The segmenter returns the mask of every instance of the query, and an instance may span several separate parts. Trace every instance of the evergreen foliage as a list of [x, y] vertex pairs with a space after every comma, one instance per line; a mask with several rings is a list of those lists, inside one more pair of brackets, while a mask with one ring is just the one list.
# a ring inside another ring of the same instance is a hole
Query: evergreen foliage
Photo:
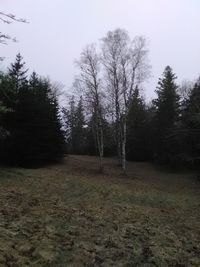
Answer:
[[86, 126], [84, 112], [82, 96], [80, 98], [77, 105], [76, 105], [74, 96], [72, 96], [69, 102], [69, 108], [64, 108], [63, 111], [63, 118], [65, 131], [66, 135], [66, 139], [68, 146], [68, 153], [75, 154], [85, 154], [86, 140], [86, 133], [85, 124]]
[[57, 98], [53, 94], [50, 82], [37, 76], [34, 72], [29, 79], [26, 77], [27, 71], [25, 68], [25, 64], [20, 54], [18, 54], [15, 63], [11, 65], [8, 74], [4, 75], [0, 87], [0, 99], [10, 111], [2, 114], [2, 126], [8, 133], [6, 137], [2, 141], [0, 154], [1, 162], [12, 165], [31, 166], [35, 166], [54, 161], [62, 157], [64, 153], [64, 136], [61, 127], [58, 102]]
[[172, 67], [168, 66], [164, 69], [163, 77], [159, 79], [158, 86], [156, 92], [158, 97], [153, 102], [155, 109], [155, 118], [154, 116], [155, 122], [156, 131], [155, 133], [156, 137], [155, 152], [156, 158], [161, 162], [166, 163], [169, 159], [170, 155], [167, 151], [170, 149], [170, 145], [168, 136], [170, 136], [171, 132], [177, 125], [179, 118], [179, 96], [177, 91], [178, 87], [175, 81], [177, 77], [173, 72]]
[[146, 128], [147, 122], [147, 114], [145, 105], [144, 101], [140, 95], [139, 92], [138, 88], [136, 88], [133, 93], [133, 96], [130, 103], [127, 121], [128, 128], [127, 131], [128, 131], [127, 136], [127, 156], [129, 160], [144, 160], [148, 159], [148, 152]]
[[198, 79], [191, 91], [188, 99], [185, 104], [183, 111], [182, 118], [182, 123], [179, 138], [181, 140], [182, 150], [185, 156], [184, 160], [191, 166], [195, 167], [196, 166], [200, 167], [200, 79]]

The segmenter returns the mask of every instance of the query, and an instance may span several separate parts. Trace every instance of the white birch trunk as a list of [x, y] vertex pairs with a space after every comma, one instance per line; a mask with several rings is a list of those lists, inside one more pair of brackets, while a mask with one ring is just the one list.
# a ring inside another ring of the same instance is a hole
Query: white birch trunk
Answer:
[[123, 126], [122, 141], [122, 165], [123, 173], [126, 174], [126, 118], [124, 118], [123, 122]]

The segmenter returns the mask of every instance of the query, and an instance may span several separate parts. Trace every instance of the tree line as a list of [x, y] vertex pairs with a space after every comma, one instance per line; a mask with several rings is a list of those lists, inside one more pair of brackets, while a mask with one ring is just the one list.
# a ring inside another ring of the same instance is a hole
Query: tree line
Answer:
[[73, 84], [74, 94], [70, 99], [67, 106], [63, 110], [63, 120], [69, 153], [82, 154], [94, 154], [99, 155], [100, 163], [100, 169], [103, 169], [103, 156], [117, 156], [124, 173], [126, 173], [126, 160], [142, 161], [146, 160], [161, 164], [167, 164], [175, 168], [186, 167], [198, 167], [200, 160], [200, 78], [193, 83], [185, 83], [181, 86], [176, 83], [177, 78], [171, 67], [167, 66], [158, 82], [155, 99], [147, 104], [143, 96], [143, 83], [149, 76], [151, 68], [148, 61], [148, 51], [145, 38], [141, 36], [131, 39], [126, 31], [119, 29], [107, 33], [105, 37], [101, 39], [100, 45], [91, 44], [84, 49], [76, 62], [79, 72]]
[[126, 171], [126, 160], [141, 161], [151, 161], [161, 164], [167, 164], [175, 168], [186, 167], [198, 167], [200, 158], [200, 78], [192, 83], [186, 83], [181, 86], [177, 84], [177, 78], [171, 67], [167, 66], [158, 82], [155, 99], [147, 104], [143, 95], [144, 83], [150, 75], [151, 67], [148, 60], [148, 51], [145, 38], [141, 36], [131, 39], [126, 31], [119, 29], [107, 33], [101, 40], [99, 45], [90, 44], [84, 48], [76, 65], [79, 71], [73, 84], [73, 94], [67, 98], [65, 107], [60, 107], [57, 92], [52, 82], [39, 76], [34, 72], [29, 76], [21, 55], [17, 55], [16, 60], [10, 67], [7, 72], [0, 72], [0, 163], [15, 165], [30, 166], [53, 162], [62, 159], [66, 153], [73, 154], [99, 155], [99, 168], [103, 172], [104, 156], [116, 156], [124, 174]]

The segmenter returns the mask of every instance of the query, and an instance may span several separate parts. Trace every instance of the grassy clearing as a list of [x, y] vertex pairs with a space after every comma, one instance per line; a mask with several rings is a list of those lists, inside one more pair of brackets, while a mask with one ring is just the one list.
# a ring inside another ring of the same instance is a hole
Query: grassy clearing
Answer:
[[149, 163], [128, 163], [129, 171], [127, 177], [123, 177], [114, 160], [107, 158], [104, 175], [97, 173], [97, 160], [93, 157], [70, 156], [66, 159], [64, 164], [34, 170], [16, 169], [8, 169], [4, 168], [0, 170], [0, 266], [113, 266], [200, 266], [200, 183], [193, 174], [176, 174], [159, 171]]

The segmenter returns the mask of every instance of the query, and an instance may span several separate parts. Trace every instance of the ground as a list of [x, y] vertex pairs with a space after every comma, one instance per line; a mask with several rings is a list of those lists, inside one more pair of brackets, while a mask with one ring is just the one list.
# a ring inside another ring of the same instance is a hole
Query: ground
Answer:
[[114, 159], [106, 159], [104, 174], [98, 173], [98, 161], [95, 157], [81, 156], [68, 156], [63, 164], [54, 165], [38, 169], [0, 168], [0, 266], [70, 266], [74, 267], [89, 266], [162, 266], [200, 266], [200, 182], [194, 173], [174, 173], [161, 170], [147, 163], [128, 163], [128, 176], [123, 176], [119, 167]]

